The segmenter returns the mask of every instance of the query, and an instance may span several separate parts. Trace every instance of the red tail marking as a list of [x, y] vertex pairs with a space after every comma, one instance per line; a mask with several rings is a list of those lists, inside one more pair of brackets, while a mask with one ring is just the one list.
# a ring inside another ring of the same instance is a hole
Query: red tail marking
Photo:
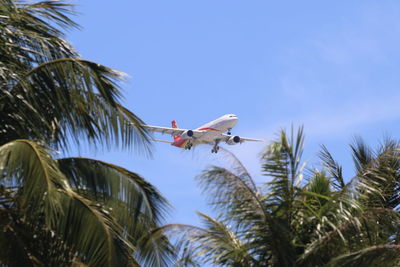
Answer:
[[[175, 120], [174, 120], [170, 123], [172, 124], [172, 128], [179, 128], [178, 125], [177, 125]], [[180, 136], [174, 136], [174, 142], [178, 142], [182, 139], [181, 138]]]

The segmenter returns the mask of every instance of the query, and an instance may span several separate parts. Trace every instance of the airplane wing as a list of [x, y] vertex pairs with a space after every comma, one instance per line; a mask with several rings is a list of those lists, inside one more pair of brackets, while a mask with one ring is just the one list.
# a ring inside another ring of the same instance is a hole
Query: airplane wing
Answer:
[[[248, 138], [239, 136], [240, 138], [240, 143], [242, 143], [246, 141], [251, 141], [264, 142], [267, 140], [261, 139]], [[226, 142], [227, 141], [234, 135], [221, 134], [223, 138], [222, 137], [222, 141]]]
[[165, 140], [156, 139], [152, 139], [152, 141], [154, 141], [166, 143], [172, 144], [175, 142], [171, 141]]
[[[186, 129], [176, 128], [165, 127], [153, 126], [147, 125], [141, 125], [148, 130], [154, 132], [158, 132], [164, 134], [168, 134], [174, 136], [179, 136], [188, 131], [190, 130]], [[195, 130], [191, 130], [193, 133], [193, 137], [196, 138], [201, 137], [204, 133], [206, 131]]]

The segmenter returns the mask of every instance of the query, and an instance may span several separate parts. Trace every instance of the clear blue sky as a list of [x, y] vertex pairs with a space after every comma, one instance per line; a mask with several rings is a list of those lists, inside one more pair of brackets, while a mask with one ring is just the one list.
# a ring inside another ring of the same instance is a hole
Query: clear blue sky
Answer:
[[[180, 127], [193, 128], [224, 114], [233, 113], [239, 116], [239, 121], [232, 133], [249, 137], [271, 139], [280, 128], [289, 128], [292, 123], [305, 126], [306, 142], [304, 159], [314, 163], [320, 144], [325, 144], [345, 167], [345, 172], [350, 178], [353, 172], [348, 144], [355, 135], [362, 135], [370, 144], [377, 145], [385, 134], [398, 138], [400, 127], [400, 1], [269, 1], [203, 0], [199, 1], [177, 0], [139, 1], [135, 0], [105, 1], [76, 1], [80, 16], [76, 19], [83, 27], [82, 31], [71, 31], [67, 37], [84, 58], [118, 69], [131, 75], [122, 86], [125, 96], [124, 104], [150, 125], [169, 126], [172, 119], [176, 119]], [[80, 155], [95, 157], [123, 166], [142, 175], [157, 187], [170, 201], [174, 207], [168, 221], [173, 222], [198, 224], [196, 210], [209, 212], [205, 197], [197, 186], [194, 178], [206, 165], [221, 162], [221, 156], [211, 154], [208, 147], [187, 152], [163, 143], [156, 143], [154, 147], [154, 155], [151, 159], [126, 151], [97, 152], [79, 151]], [[249, 169], [259, 184], [267, 180], [260, 175], [258, 155], [264, 145], [247, 143], [230, 147]]]

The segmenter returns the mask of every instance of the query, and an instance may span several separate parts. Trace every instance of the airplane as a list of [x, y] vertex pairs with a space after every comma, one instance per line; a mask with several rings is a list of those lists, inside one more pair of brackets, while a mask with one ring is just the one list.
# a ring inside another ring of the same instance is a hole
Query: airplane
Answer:
[[201, 144], [213, 144], [212, 153], [217, 153], [219, 149], [219, 143], [224, 142], [230, 145], [234, 145], [248, 141], [264, 141], [266, 140], [241, 137], [231, 135], [231, 131], [238, 121], [238, 117], [233, 114], [226, 114], [194, 130], [179, 128], [174, 119], [172, 122], [172, 128], [147, 125], [141, 125], [146, 129], [153, 132], [158, 132], [164, 134], [168, 134], [173, 135], [174, 141], [170, 141], [153, 139], [155, 141], [169, 143], [174, 146], [190, 150], [194, 146]]

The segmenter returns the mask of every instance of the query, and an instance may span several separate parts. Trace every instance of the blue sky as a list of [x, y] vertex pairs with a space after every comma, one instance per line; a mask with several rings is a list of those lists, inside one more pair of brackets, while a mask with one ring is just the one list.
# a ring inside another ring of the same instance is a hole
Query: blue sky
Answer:
[[[168, 126], [174, 118], [182, 128], [194, 128], [226, 113], [238, 114], [239, 121], [232, 133], [244, 136], [271, 140], [280, 128], [289, 129], [291, 125], [304, 125], [306, 136], [304, 160], [315, 162], [320, 143], [325, 144], [332, 152], [336, 159], [344, 165], [346, 175], [350, 178], [353, 172], [348, 144], [355, 135], [360, 135], [373, 145], [377, 145], [384, 135], [399, 137], [400, 107], [400, 1], [390, 1], [253, 1], [221, 0], [217, 1], [157, 0], [139, 1], [135, 0], [105, 1], [86, 0], [77, 2], [76, 10], [81, 13], [76, 19], [84, 29], [68, 33], [67, 38], [85, 58], [122, 71], [131, 75], [122, 86], [125, 95], [124, 104], [150, 125]], [[174, 207], [168, 221], [173, 222], [199, 224], [195, 210], [208, 212], [206, 198], [197, 186], [194, 178], [209, 164], [224, 164], [221, 155], [212, 155], [208, 147], [186, 152], [162, 143], [156, 143], [152, 159], [126, 151], [114, 150], [107, 152], [80, 151], [76, 154], [94, 157], [118, 164], [142, 175], [159, 189], [169, 200]], [[228, 147], [244, 162], [259, 184], [267, 179], [261, 176], [258, 155], [265, 145], [256, 143]]]

